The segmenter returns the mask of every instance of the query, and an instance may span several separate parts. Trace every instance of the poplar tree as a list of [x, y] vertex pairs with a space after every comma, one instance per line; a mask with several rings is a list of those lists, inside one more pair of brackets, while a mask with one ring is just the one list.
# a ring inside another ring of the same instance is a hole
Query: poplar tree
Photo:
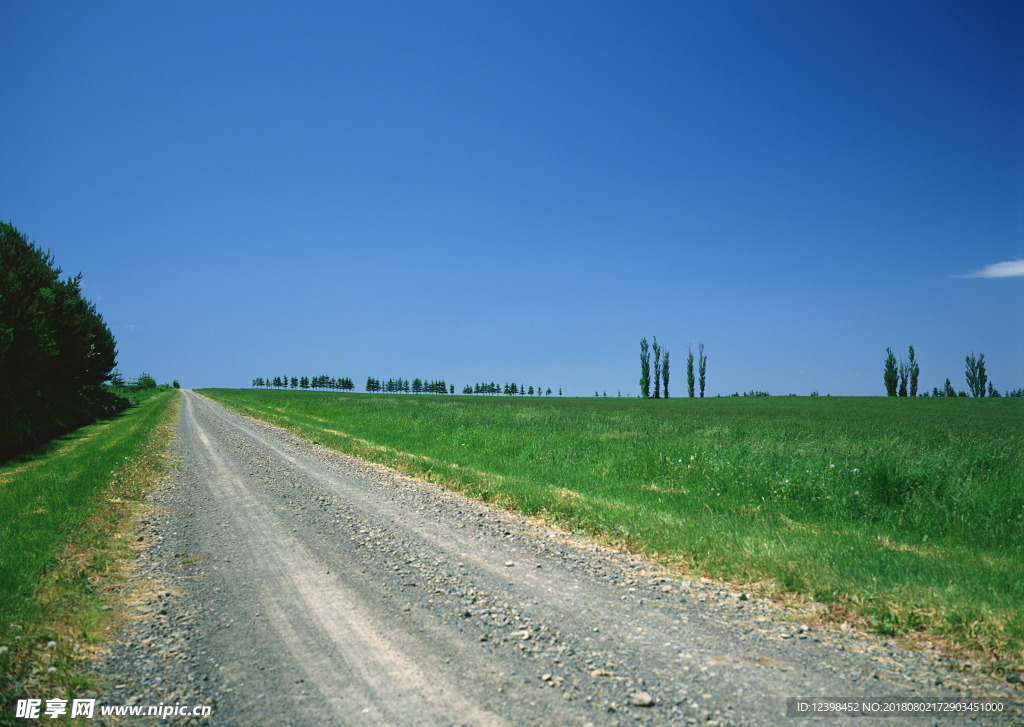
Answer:
[[646, 399], [650, 397], [650, 360], [649, 345], [645, 337], [640, 342], [641, 353], [640, 357], [641, 363], [640, 380], [641, 396]]
[[688, 394], [690, 398], [693, 398], [695, 394], [694, 359], [692, 349], [692, 345], [688, 345], [687, 372], [687, 378]]
[[663, 389], [664, 398], [669, 398], [669, 353], [666, 349], [664, 353], [664, 359], [662, 367]]
[[699, 343], [699, 359], [698, 363], [699, 367], [699, 377], [700, 397], [704, 398], [706, 375], [706, 368], [707, 358], [704, 354], [704, 343]]
[[985, 371], [984, 356], [982, 353], [976, 359], [973, 352], [970, 356], [966, 357], [966, 376], [968, 387], [972, 396], [977, 397], [984, 397], [986, 392], [987, 375]]
[[901, 355], [899, 362], [898, 371], [899, 380], [898, 397], [907, 397], [907, 384], [909, 373], [909, 365], [903, 360]]
[[654, 399], [660, 399], [661, 360], [661, 348], [654, 336], [652, 345], [654, 357], [654, 374], [653, 378], [654, 384]]
[[919, 368], [916, 360], [913, 346], [909, 346], [909, 362], [910, 384], [910, 397], [916, 397], [918, 389]]
[[887, 356], [885, 360], [883, 378], [887, 396], [896, 396], [898, 383], [898, 374], [896, 357], [888, 347], [886, 348]]

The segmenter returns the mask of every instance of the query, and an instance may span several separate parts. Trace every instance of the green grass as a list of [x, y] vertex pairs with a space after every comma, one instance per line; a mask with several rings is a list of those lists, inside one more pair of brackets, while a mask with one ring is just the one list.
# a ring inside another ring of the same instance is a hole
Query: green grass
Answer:
[[688, 570], [784, 593], [807, 595], [828, 605], [833, 618], [852, 619], [884, 633], [926, 632], [962, 648], [984, 650], [1008, 666], [1024, 660], [1024, 402], [1009, 399], [759, 398], [640, 400], [401, 396], [207, 389], [206, 394], [241, 411], [289, 428], [306, 438], [443, 483], [473, 495], [586, 532]]
[[[132, 517], [164, 463], [175, 391], [151, 390], [147, 396], [137, 396], [133, 408], [58, 438], [37, 450], [0, 465], [0, 648], [0, 718], [16, 698], [34, 694], [51, 697], [78, 684], [74, 675], [79, 641], [95, 640], [112, 617], [102, 612], [98, 592], [110, 593], [105, 587], [116, 568], [131, 557], [126, 531], [132, 527]], [[166, 426], [158, 444], [154, 435], [161, 423]], [[59, 669], [52, 679], [46, 670], [51, 665]], [[54, 649], [44, 646], [52, 640], [58, 643]]]

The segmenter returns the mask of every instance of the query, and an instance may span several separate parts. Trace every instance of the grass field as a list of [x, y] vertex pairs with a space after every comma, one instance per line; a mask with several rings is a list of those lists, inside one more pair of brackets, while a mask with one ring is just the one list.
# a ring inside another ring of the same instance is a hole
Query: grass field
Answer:
[[115, 572], [134, 555], [126, 533], [135, 526], [134, 518], [148, 489], [165, 466], [165, 450], [170, 437], [175, 391], [151, 390], [135, 397], [132, 409], [58, 438], [37, 450], [0, 465], [0, 714], [13, 714], [13, 700], [27, 695], [51, 698], [87, 685], [76, 674], [75, 665], [85, 644], [103, 639], [115, 615], [101, 609], [117, 589]]
[[208, 390], [201, 392], [240, 411], [286, 427], [314, 441], [444, 483], [458, 490], [594, 535], [684, 569], [738, 582], [773, 593], [807, 595], [829, 606], [829, 618], [857, 621], [882, 633], [915, 634], [996, 657], [996, 668], [1024, 663], [1024, 402], [1009, 399], [751, 398], [647, 400], [364, 395], [278, 391]]

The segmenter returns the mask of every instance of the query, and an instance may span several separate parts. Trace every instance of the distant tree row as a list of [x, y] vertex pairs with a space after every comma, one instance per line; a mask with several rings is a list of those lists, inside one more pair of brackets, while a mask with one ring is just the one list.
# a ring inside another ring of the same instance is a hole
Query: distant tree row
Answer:
[[[468, 384], [462, 388], [462, 393], [468, 395], [482, 394], [489, 395], [528, 395], [532, 396], [551, 395], [553, 390], [549, 387], [544, 391], [541, 386], [534, 387], [533, 385], [527, 386], [523, 384], [505, 382], [503, 386], [500, 386], [494, 382], [477, 383], [472, 386]], [[561, 389], [559, 389], [559, 396], [562, 395]]]
[[[112, 372], [110, 379], [110, 385], [118, 391], [127, 391], [134, 392], [141, 391], [157, 387], [157, 381], [149, 374], [143, 371], [135, 380], [126, 380], [120, 370], [117, 369]], [[180, 388], [176, 379], [173, 384], [173, 388]]]
[[[472, 386], [468, 384], [462, 388], [462, 393], [467, 395], [474, 394], [497, 395], [503, 393], [501, 388], [497, 383], [493, 382], [474, 383]], [[506, 381], [504, 393], [508, 394], [508, 384]]]
[[[253, 378], [251, 382], [253, 388], [333, 390], [352, 391], [356, 388], [350, 377], [331, 377], [322, 375], [311, 377], [294, 377], [282, 376]], [[368, 377], [365, 386], [365, 391], [371, 393], [408, 393], [455, 394], [455, 387], [444, 380], [431, 380], [416, 378], [411, 381], [401, 378], [390, 378], [386, 380]], [[503, 387], [493, 381], [464, 386], [462, 394], [519, 395], [552, 395], [552, 389], [505, 382]], [[119, 378], [120, 385], [124, 385], [123, 378]], [[562, 396], [562, 391], [559, 387], [558, 396]]]
[[63, 431], [79, 427], [101, 416], [127, 407], [130, 402], [103, 389], [116, 364], [116, 345], [113, 335], [94, 305], [83, 298], [80, 275], [64, 279], [52, 256], [31, 243], [13, 225], [0, 222], [0, 391], [0, 459], [38, 444]]
[[901, 354], [897, 365], [897, 360], [890, 347], [885, 350], [887, 354], [884, 367], [883, 380], [885, 385], [887, 396], [893, 396], [908, 397], [907, 383], [909, 378], [910, 384], [909, 396], [916, 397], [918, 388], [919, 368], [915, 356], [914, 348], [910, 345], [908, 361], [904, 361]]
[[454, 393], [454, 385], [449, 386], [444, 380], [434, 380], [428, 381], [423, 379], [415, 378], [411, 383], [407, 380], [400, 378], [389, 378], [386, 382], [369, 376], [365, 386], [366, 391], [370, 393], [424, 393], [441, 394]]
[[[667, 350], [663, 351], [655, 336], [653, 340], [654, 366], [653, 379], [654, 387], [653, 398], [669, 398], [670, 364], [670, 356]], [[640, 389], [642, 398], [652, 398], [650, 388], [652, 383], [650, 353], [651, 347], [648, 343], [646, 338], [642, 338], [640, 342], [641, 353], [640, 358]]]
[[[653, 347], [654, 359], [653, 381], [654, 387], [653, 398], [669, 398], [670, 364], [669, 351], [663, 350], [654, 336], [653, 343], [649, 345], [646, 338], [640, 340], [640, 389], [642, 398], [652, 398], [650, 386], [652, 382], [651, 369], [651, 351]], [[687, 369], [687, 384], [688, 396], [694, 398], [696, 391], [696, 386], [699, 381], [699, 394], [702, 399], [705, 394], [707, 357], [704, 353], [704, 343], [699, 343], [697, 361], [697, 376], [694, 367], [695, 361], [692, 345], [688, 346]]]
[[[965, 360], [965, 375], [968, 391], [956, 391], [952, 385], [950, 379], [946, 378], [943, 388], [933, 387], [931, 397], [986, 397], [999, 398], [1001, 394], [988, 379], [983, 353], [976, 357], [973, 352]], [[900, 356], [899, 363], [890, 348], [885, 349], [887, 354], [884, 364], [883, 379], [886, 389], [887, 396], [908, 397], [907, 381], [910, 382], [909, 397], [917, 397], [919, 370], [912, 345], [909, 349], [909, 356], [906, 362]], [[1021, 397], [1023, 390], [1006, 391], [1006, 397]], [[926, 397], [930, 394], [926, 391], [921, 395]]]
[[355, 387], [351, 378], [345, 377], [336, 378], [325, 375], [310, 377], [300, 377], [276, 376], [272, 378], [268, 377], [258, 377], [252, 380], [252, 387], [257, 388], [292, 389], [301, 388], [300, 389], [353, 391]]
[[[947, 377], [943, 388], [934, 387], [931, 395], [934, 397], [966, 397], [970, 396], [966, 391], [962, 390], [958, 392], [954, 390], [949, 379]], [[988, 381], [985, 395], [991, 398], [1020, 398], [1024, 397], [1024, 389], [1008, 390], [1002, 394]], [[922, 396], [928, 396], [927, 392]]]

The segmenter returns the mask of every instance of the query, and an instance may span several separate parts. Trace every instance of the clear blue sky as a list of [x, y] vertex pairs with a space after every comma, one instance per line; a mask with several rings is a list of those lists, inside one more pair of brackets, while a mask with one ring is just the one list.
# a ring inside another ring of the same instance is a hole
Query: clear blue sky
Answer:
[[493, 380], [563, 388], [566, 394], [638, 394], [639, 338], [655, 336], [671, 353], [673, 395], [684, 395], [686, 345], [706, 343], [709, 396], [759, 388], [777, 394], [880, 395], [886, 346], [900, 354], [915, 346], [924, 390], [950, 379], [964, 389], [964, 356], [984, 352], [990, 378], [999, 389], [1024, 387], [1024, 182], [1024, 3], [1008, 2], [485, 2], [1, 2], [0, 215], [53, 255], [67, 274], [83, 273], [84, 289], [115, 333], [121, 370], [191, 387], [248, 385], [256, 375], [352, 376], [360, 390], [367, 377], [443, 378], [456, 385]]

